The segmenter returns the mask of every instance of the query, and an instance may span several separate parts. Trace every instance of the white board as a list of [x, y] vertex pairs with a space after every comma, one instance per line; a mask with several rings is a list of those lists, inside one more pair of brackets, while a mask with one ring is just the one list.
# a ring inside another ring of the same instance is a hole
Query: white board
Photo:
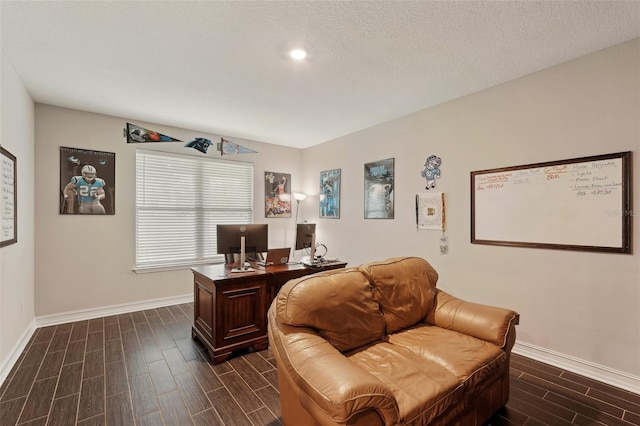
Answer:
[[471, 172], [472, 243], [566, 249], [631, 253], [630, 235], [632, 214], [630, 192], [631, 152], [606, 155]]

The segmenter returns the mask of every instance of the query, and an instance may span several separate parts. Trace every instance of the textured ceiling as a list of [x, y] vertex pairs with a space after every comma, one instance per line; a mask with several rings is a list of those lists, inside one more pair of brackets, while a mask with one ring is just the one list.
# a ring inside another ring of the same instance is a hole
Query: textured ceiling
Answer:
[[[150, 1], [118, 2], [74, 1], [29, 2], [1, 0], [1, 47], [36, 102], [123, 117], [132, 122], [141, 121], [185, 128], [221, 136], [250, 139], [288, 146], [307, 147], [416, 111], [454, 99], [640, 36], [640, 1], [374, 1]], [[286, 52], [293, 46], [304, 46], [310, 54], [305, 62], [292, 62]]]

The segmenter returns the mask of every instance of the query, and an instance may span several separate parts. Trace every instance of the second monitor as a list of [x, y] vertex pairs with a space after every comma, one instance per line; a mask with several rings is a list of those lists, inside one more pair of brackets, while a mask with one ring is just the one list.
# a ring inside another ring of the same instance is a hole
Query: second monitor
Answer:
[[297, 224], [296, 231], [296, 239], [295, 250], [309, 249], [310, 251], [309, 264], [315, 264], [315, 254], [316, 242], [315, 238], [316, 224], [304, 223], [302, 224]]

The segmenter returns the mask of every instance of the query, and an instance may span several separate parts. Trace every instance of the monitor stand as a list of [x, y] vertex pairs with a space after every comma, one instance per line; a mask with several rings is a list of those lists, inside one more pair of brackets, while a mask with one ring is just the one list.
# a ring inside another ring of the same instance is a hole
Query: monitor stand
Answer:
[[303, 264], [307, 266], [316, 266], [320, 264], [315, 259], [315, 250], [316, 246], [315, 233], [313, 233], [312, 236], [310, 251], [309, 261], [305, 262], [300, 262]]
[[238, 268], [234, 268], [230, 271], [234, 273], [243, 272], [250, 272], [255, 271], [255, 269], [250, 267], [245, 266], [246, 259], [245, 248], [245, 238], [243, 235], [241, 238], [241, 243], [240, 248], [241, 246], [240, 259], [240, 265]]

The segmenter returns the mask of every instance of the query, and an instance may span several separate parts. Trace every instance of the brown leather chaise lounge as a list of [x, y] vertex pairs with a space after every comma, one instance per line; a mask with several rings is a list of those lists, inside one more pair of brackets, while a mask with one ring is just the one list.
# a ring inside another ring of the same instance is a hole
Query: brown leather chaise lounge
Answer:
[[466, 302], [436, 288], [438, 274], [425, 259], [406, 257], [364, 264], [358, 267], [324, 272], [290, 281], [281, 290], [269, 309], [268, 327], [270, 347], [277, 363], [282, 414], [285, 426], [340, 425], [480, 425], [505, 404], [509, 394], [509, 361], [519, 315], [511, 310]]

